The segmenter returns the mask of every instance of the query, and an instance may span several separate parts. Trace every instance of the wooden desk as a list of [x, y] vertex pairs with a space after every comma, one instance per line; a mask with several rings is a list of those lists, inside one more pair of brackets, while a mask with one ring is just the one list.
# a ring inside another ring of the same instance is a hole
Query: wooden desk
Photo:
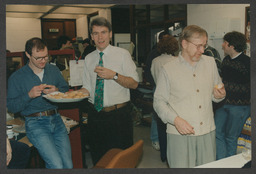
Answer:
[[10, 120], [6, 122], [6, 125], [20, 125], [25, 124], [25, 122], [19, 118], [15, 118], [15, 119]]
[[[82, 146], [81, 141], [81, 137], [80, 126], [79, 126], [74, 129], [71, 128], [71, 130], [69, 136], [72, 149], [72, 155], [73, 167], [76, 168], [83, 168]], [[61, 115], [65, 115], [65, 116], [70, 118], [74, 120], [79, 122], [79, 109], [77, 108], [75, 109], [71, 109], [59, 110], [59, 112]]]
[[25, 137], [24, 137], [17, 141], [27, 144], [30, 148], [31, 147], [33, 146], [32, 142], [31, 144], [27, 137], [26, 135]]

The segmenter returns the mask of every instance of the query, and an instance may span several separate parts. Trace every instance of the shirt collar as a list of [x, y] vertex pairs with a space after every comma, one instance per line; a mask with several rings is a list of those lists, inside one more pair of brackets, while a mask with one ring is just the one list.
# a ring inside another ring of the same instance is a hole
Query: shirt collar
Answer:
[[231, 57], [231, 59], [235, 59], [236, 58], [242, 54], [242, 52], [238, 53], [235, 57]]
[[111, 45], [110, 44], [102, 51], [101, 51], [97, 49], [97, 53], [99, 54], [101, 52], [105, 53], [104, 54], [104, 55], [108, 53], [110, 49]]

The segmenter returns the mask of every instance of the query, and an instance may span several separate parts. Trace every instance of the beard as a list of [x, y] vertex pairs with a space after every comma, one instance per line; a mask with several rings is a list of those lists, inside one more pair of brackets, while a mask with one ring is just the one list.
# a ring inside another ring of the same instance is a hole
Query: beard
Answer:
[[194, 62], [198, 62], [200, 60], [201, 56], [198, 57], [194, 56], [194, 58], [193, 56], [191, 60]]

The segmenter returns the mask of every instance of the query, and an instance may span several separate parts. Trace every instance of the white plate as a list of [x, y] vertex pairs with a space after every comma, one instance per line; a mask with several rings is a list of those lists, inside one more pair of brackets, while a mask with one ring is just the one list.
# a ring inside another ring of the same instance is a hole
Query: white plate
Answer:
[[[70, 98], [56, 99], [52, 98], [47, 95], [43, 95], [43, 97], [52, 102], [63, 103], [74, 102], [78, 102], [84, 100], [85, 98], [89, 98], [89, 96], [88, 96], [81, 98], [76, 98], [72, 99], [74, 98]], [[54, 92], [50, 94], [56, 94], [61, 92]]]

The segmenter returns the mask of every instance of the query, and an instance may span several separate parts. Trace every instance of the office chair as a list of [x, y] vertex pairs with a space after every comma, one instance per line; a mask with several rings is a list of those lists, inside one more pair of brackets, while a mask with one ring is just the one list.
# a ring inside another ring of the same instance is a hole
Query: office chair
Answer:
[[124, 150], [116, 148], [110, 149], [98, 162], [93, 168], [135, 168], [137, 165], [142, 155], [143, 149], [144, 140], [140, 140], [135, 143], [135, 144], [128, 148]]

